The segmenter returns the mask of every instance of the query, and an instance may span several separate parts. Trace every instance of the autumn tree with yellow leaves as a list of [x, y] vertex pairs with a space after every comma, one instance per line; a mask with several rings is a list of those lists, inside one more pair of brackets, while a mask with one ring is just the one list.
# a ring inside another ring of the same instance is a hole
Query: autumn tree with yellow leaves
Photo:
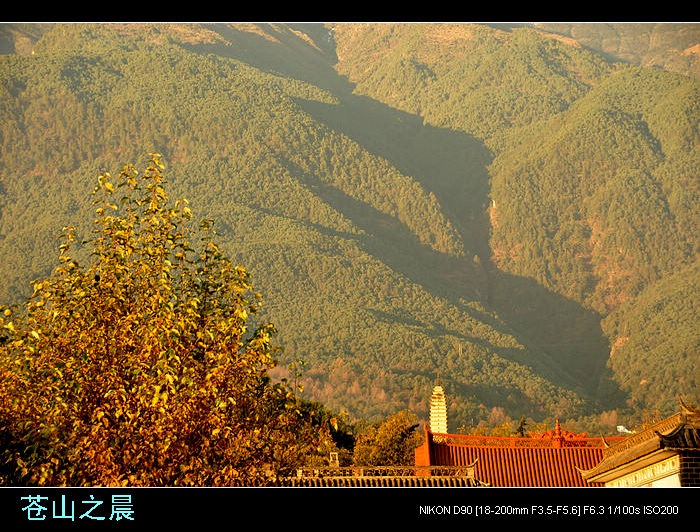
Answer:
[[404, 409], [378, 423], [369, 426], [360, 432], [354, 448], [354, 459], [355, 465], [362, 466], [410, 466], [414, 464], [414, 450], [422, 444], [422, 437], [419, 429], [419, 424], [414, 413]]
[[247, 330], [262, 297], [251, 288], [248, 271], [232, 264], [215, 244], [210, 220], [191, 230], [192, 214], [184, 200], [171, 204], [166, 196], [160, 156], [154, 154], [143, 173], [127, 165], [116, 179], [106, 173], [99, 176], [95, 196], [97, 220], [87, 247], [92, 251], [90, 267], [83, 267], [75, 260], [76, 237], [73, 228], [64, 228], [58, 267], [50, 278], [34, 282], [34, 294], [18, 308], [3, 308], [0, 320], [0, 480], [3, 485], [95, 486], [263, 485], [275, 474], [283, 474], [320, 446], [329, 431], [314, 424], [287, 382], [272, 383], [266, 372], [274, 366], [273, 325], [266, 324]]

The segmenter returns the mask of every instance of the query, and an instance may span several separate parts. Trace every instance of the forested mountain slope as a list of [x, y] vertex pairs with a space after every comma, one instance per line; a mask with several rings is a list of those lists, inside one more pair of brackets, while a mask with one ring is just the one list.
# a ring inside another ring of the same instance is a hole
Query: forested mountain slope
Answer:
[[[698, 260], [698, 79], [650, 68], [642, 68], [610, 62], [572, 39], [523, 27], [506, 29], [481, 26], [420, 25], [410, 26], [345, 26], [337, 31], [340, 70], [358, 83], [358, 91], [424, 117], [427, 122], [461, 130], [483, 141], [494, 157], [489, 167], [489, 241], [492, 262], [490, 304], [520, 330], [530, 332], [538, 345], [581, 368], [584, 374], [604, 365], [615, 337], [602, 342], [594, 323], [611, 312], [624, 313], [641, 292]], [[664, 380], [668, 389], [654, 400], [625, 377], [625, 388], [635, 390], [627, 400], [634, 405], [638, 392], [647, 398], [646, 406], [672, 408], [674, 392], [696, 390], [691, 375], [697, 375], [698, 331], [668, 327], [656, 333], [665, 339], [667, 369]], [[680, 41], [689, 47], [698, 40], [696, 25], [678, 27], [669, 54]], [[672, 29], [640, 25], [636, 28], [638, 41], [650, 33], [671, 39]], [[543, 286], [574, 304], [566, 309], [546, 301]], [[635, 29], [621, 26], [614, 30], [626, 34], [627, 52]], [[642, 370], [641, 354], [626, 359], [635, 371]], [[363, 65], [362, 49], [382, 60]], [[614, 31], [601, 25], [591, 25], [589, 33]], [[635, 335], [645, 336], [644, 322], [637, 320]], [[686, 319], [697, 325], [697, 314], [690, 308]], [[680, 368], [688, 352], [693, 365]], [[621, 379], [621, 364], [611, 364]], [[521, 281], [533, 279], [531, 287]], [[575, 28], [580, 35], [586, 27]], [[400, 71], [404, 78], [390, 73]]]
[[600, 24], [580, 23], [539, 23], [533, 25], [564, 38], [570, 38], [574, 43], [602, 53], [611, 58], [643, 66], [659, 67], [669, 71], [683, 74], [697, 79], [700, 75], [700, 25], [676, 23], [604, 23]]
[[[50, 25], [29, 54], [0, 56], [0, 192], [0, 250], [4, 256], [0, 296], [5, 303], [26, 294], [31, 278], [47, 274], [55, 264], [54, 237], [68, 223], [90, 231], [90, 194], [100, 167], [116, 174], [123, 163], [140, 163], [149, 151], [163, 153], [172, 198], [187, 197], [196, 216], [214, 219], [223, 250], [248, 268], [266, 301], [262, 316], [278, 326], [282, 365], [301, 359], [307, 395], [359, 418], [383, 416], [408, 407], [425, 416], [430, 390], [438, 374], [450, 397], [451, 428], [484, 420], [499, 407], [513, 418], [585, 420], [617, 408], [633, 416], [648, 408], [668, 408], [674, 393], [696, 393], [696, 381], [685, 374], [697, 364], [697, 310], [689, 301], [697, 284], [686, 284], [694, 265], [697, 253], [697, 81], [678, 74], [619, 65], [595, 53], [524, 27], [505, 30], [478, 25]], [[655, 338], [667, 338], [642, 354], [631, 347], [645, 345], [645, 312], [660, 305], [684, 331], [682, 340], [660, 326]], [[667, 396], [642, 392], [634, 371], [649, 358], [664, 360], [665, 377], [646, 379]], [[631, 340], [607, 364], [612, 345], [623, 336]]]

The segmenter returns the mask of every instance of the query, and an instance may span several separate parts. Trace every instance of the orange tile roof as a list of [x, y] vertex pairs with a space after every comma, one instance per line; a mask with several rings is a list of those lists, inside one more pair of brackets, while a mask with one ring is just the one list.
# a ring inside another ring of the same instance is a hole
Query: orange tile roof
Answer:
[[562, 434], [557, 424], [557, 433], [527, 438], [506, 438], [454, 435], [435, 435], [427, 431], [424, 445], [416, 451], [416, 465], [464, 466], [474, 464], [476, 479], [491, 486], [512, 487], [603, 486], [598, 483], [590, 483], [583, 479], [579, 470], [592, 470], [603, 458], [603, 453], [606, 443], [602, 438], [587, 438], [583, 435]]
[[603, 449], [586, 447], [501, 447], [435, 444], [433, 451], [434, 463], [442, 465], [449, 464], [461, 465], [475, 463], [475, 475], [477, 479], [492, 486], [591, 486], [582, 478], [578, 469], [587, 470], [598, 464], [603, 456]]

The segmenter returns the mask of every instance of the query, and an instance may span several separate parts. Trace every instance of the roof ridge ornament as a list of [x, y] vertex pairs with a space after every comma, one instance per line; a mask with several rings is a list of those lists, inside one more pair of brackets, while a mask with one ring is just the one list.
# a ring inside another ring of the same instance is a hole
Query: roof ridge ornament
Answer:
[[696, 415], [699, 413], [697, 409], [694, 408], [694, 405], [689, 405], [685, 403], [679, 393], [677, 396], [678, 401], [680, 405], [681, 411], [684, 415]]

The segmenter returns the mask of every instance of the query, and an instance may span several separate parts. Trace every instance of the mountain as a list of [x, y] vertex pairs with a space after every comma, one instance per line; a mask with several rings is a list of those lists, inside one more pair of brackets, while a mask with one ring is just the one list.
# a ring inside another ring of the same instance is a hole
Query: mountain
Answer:
[[697, 24], [667, 23], [605, 23], [601, 24], [579, 23], [540, 23], [533, 26], [567, 40], [574, 45], [584, 46], [616, 60], [649, 67], [656, 67], [690, 76], [696, 79], [700, 76], [700, 48], [698, 44], [700, 28]]
[[[450, 398], [451, 429], [484, 421], [501, 409], [513, 418], [597, 422], [614, 410], [633, 417], [652, 409], [673, 410], [674, 393], [697, 395], [697, 375], [698, 82], [695, 76], [620, 62], [569, 35], [574, 29], [456, 24], [100, 24], [19, 25], [1, 25], [4, 55], [0, 57], [0, 251], [4, 257], [0, 301], [15, 302], [27, 293], [31, 278], [49, 275], [56, 262], [55, 235], [69, 223], [89, 235], [91, 218], [90, 194], [100, 168], [116, 173], [126, 163], [140, 164], [151, 151], [165, 156], [171, 198], [187, 197], [195, 216], [213, 218], [223, 250], [248, 268], [266, 301], [260, 319], [271, 319], [279, 331], [281, 368], [302, 359], [305, 395], [358, 418], [378, 418], [408, 407], [425, 417], [430, 391], [438, 376]], [[674, 32], [684, 37], [696, 27], [680, 25]]]

